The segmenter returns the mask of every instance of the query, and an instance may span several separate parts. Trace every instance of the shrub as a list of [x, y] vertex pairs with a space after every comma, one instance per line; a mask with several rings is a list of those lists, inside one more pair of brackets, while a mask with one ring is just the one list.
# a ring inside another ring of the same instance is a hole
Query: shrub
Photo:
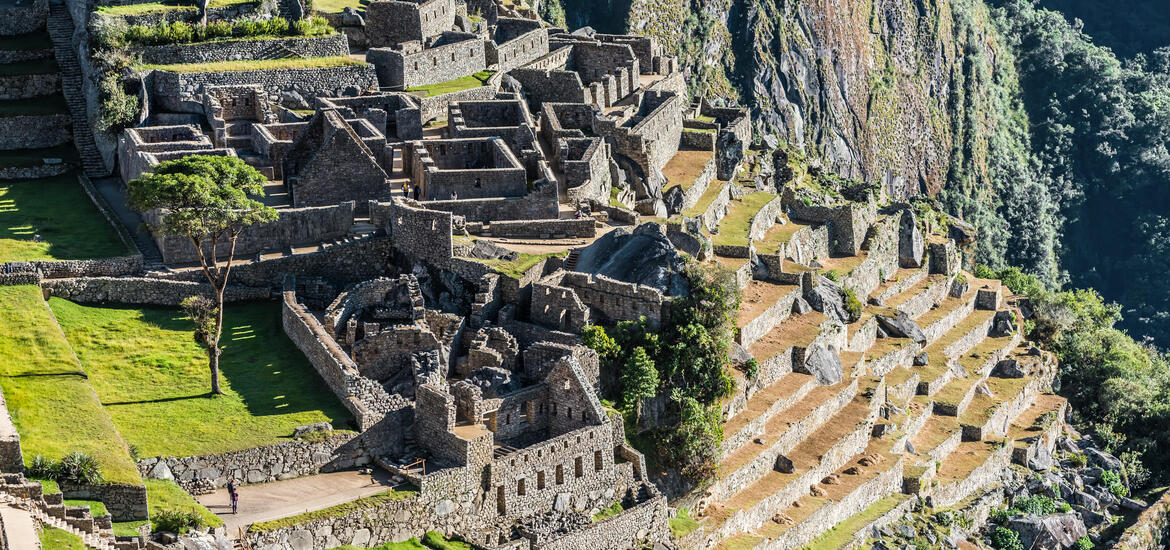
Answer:
[[100, 82], [99, 88], [101, 103], [99, 126], [105, 131], [117, 131], [132, 122], [137, 115], [139, 107], [139, 97], [127, 94], [117, 76], [109, 76]]
[[282, 17], [273, 17], [264, 23], [265, 33], [278, 36], [287, 34], [289, 27], [289, 22]]
[[952, 525], [954, 521], [954, 517], [952, 512], [948, 511], [943, 511], [934, 514], [933, 519], [935, 523], [944, 527], [948, 527]]
[[151, 518], [153, 523], [152, 530], [157, 531], [167, 531], [175, 533], [182, 534], [191, 529], [197, 529], [203, 526], [203, 519], [195, 512], [186, 510], [164, 509], [156, 512]]
[[308, 21], [302, 20], [297, 21], [293, 22], [292, 29], [292, 34], [304, 36], [309, 35], [311, 30], [312, 26]]
[[1114, 495], [1120, 498], [1128, 496], [1129, 492], [1128, 488], [1122, 483], [1120, 475], [1114, 471], [1104, 471], [1098, 480]]
[[844, 306], [849, 316], [849, 322], [857, 321], [861, 316], [863, 310], [863, 306], [852, 289], [845, 288], [844, 291]]
[[28, 476], [34, 478], [56, 480], [58, 476], [59, 470], [58, 465], [52, 460], [40, 454], [33, 456], [27, 467]]
[[1046, 515], [1055, 513], [1056, 509], [1054, 501], [1050, 498], [1039, 495], [1017, 499], [1013, 507], [1025, 514]]
[[998, 550], [1024, 550], [1018, 534], [1012, 530], [1002, 527], [996, 527], [991, 534], [991, 543], [992, 547]]
[[759, 374], [760, 366], [757, 360], [754, 357], [747, 360], [744, 364], [744, 368], [745, 376], [750, 380], [755, 380]]
[[831, 269], [823, 273], [823, 276], [831, 281], [836, 282], [840, 282], [840, 275], [838, 271], [834, 269]]
[[1083, 536], [1075, 542], [1073, 546], [1072, 545], [1073, 550], [1094, 550], [1095, 546], [1091, 540], [1088, 536]]
[[1071, 506], [1068, 502], [1061, 501], [1058, 506], [1058, 511], [1062, 513], [1067, 513], [1073, 510]]
[[1069, 461], [1076, 467], [1081, 468], [1087, 466], [1088, 460], [1087, 455], [1083, 453], [1076, 452], [1069, 455]]
[[229, 37], [232, 35], [233, 29], [232, 24], [226, 21], [219, 21], [211, 23], [203, 27], [205, 39], [209, 39]]
[[82, 485], [96, 485], [104, 482], [101, 474], [99, 465], [96, 459], [87, 454], [79, 452], [72, 452], [62, 458], [58, 466], [59, 470], [57, 480], [70, 482]]

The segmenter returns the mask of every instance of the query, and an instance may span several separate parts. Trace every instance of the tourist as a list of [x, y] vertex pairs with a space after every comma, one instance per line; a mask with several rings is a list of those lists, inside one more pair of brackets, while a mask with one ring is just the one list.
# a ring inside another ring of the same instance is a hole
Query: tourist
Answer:
[[420, 186], [416, 185], [415, 185], [413, 189], [413, 194], [414, 200], [419, 200], [421, 192]]
[[457, 192], [453, 190], [450, 195], [450, 200], [457, 200], [458, 198]]
[[232, 509], [232, 514], [237, 514], [238, 506], [238, 494], [235, 486], [233, 481], [228, 481], [227, 488]]

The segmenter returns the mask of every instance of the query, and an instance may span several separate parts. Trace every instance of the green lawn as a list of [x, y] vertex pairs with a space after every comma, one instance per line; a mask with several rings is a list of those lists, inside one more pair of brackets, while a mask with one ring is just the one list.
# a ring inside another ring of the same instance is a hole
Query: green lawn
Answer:
[[86, 550], [86, 547], [81, 538], [63, 530], [48, 526], [43, 526], [39, 536], [42, 550]]
[[67, 506], [88, 506], [91, 514], [95, 517], [104, 516], [109, 512], [101, 501], [89, 500], [66, 499], [63, 503]]
[[756, 192], [745, 195], [738, 201], [731, 201], [728, 214], [720, 221], [719, 232], [713, 239], [714, 244], [720, 245], [745, 246], [749, 244], [749, 235], [752, 217], [762, 209], [765, 205], [776, 197], [774, 193]]
[[[387, 543], [369, 548], [368, 550], [474, 550], [472, 546], [464, 542], [450, 540], [439, 532], [428, 531], [421, 542], [416, 538], [412, 538], [406, 541], [395, 543]], [[367, 550], [360, 547], [349, 545], [343, 545], [330, 550]]]
[[56, 460], [73, 451], [88, 453], [99, 462], [101, 472], [107, 481], [140, 484], [141, 479], [126, 446], [106, 413], [41, 296], [40, 288], [33, 285], [0, 287], [0, 325], [10, 329], [0, 332], [0, 384], [20, 437], [25, 461], [39, 454]]
[[364, 65], [365, 62], [345, 56], [334, 56], [314, 58], [289, 58], [275, 59], [222, 61], [218, 62], [157, 65], [143, 65], [136, 67], [140, 70], [162, 70], [181, 73], [228, 72], [262, 70], [328, 68], [358, 65]]
[[423, 86], [414, 87], [406, 89], [407, 92], [411, 92], [422, 97], [436, 96], [459, 91], [480, 87], [486, 85], [487, 80], [494, 74], [494, 71], [481, 71], [470, 75], [440, 83]]
[[521, 278], [527, 270], [531, 268], [539, 262], [551, 257], [565, 257], [569, 252], [564, 252], [559, 252], [540, 254], [519, 253], [517, 259], [510, 261], [501, 259], [485, 260], [477, 260], [491, 267], [496, 271], [501, 274], [515, 278]]
[[280, 442], [290, 437], [294, 427], [324, 421], [343, 428], [351, 417], [281, 329], [279, 307], [276, 301], [229, 305], [226, 311], [221, 362], [222, 396], [210, 397], [206, 354], [193, 340], [191, 324], [178, 309], [90, 307], [55, 298], [49, 301], [112, 420], [142, 457], [199, 455], [227, 452]]
[[691, 517], [689, 508], [680, 508], [677, 513], [676, 517], [670, 519], [668, 523], [673, 536], [677, 539], [684, 537], [692, 532], [699, 527], [699, 523]]
[[[198, 9], [194, 2], [150, 2], [146, 3], [113, 6], [98, 6], [95, 11], [107, 16], [119, 16], [138, 15], [183, 10], [195, 11]], [[255, 0], [211, 0], [209, 4], [211, 8], [225, 7], [236, 4], [252, 4]]]
[[145, 482], [147, 491], [148, 507], [148, 515], [153, 516], [161, 510], [176, 510], [193, 511], [201, 517], [205, 525], [212, 527], [218, 527], [223, 525], [222, 520], [201, 504], [193, 497], [172, 481], [166, 480], [147, 479]]
[[58, 93], [51, 95], [25, 99], [7, 100], [0, 101], [0, 117], [27, 115], [39, 115], [62, 114], [68, 113], [68, 107], [62, 94]]
[[892, 494], [876, 502], [863, 511], [850, 517], [834, 526], [829, 530], [820, 535], [807, 546], [806, 550], [830, 550], [840, 548], [852, 541], [858, 532], [905, 501], [910, 496], [901, 494]]
[[312, 0], [312, 10], [323, 13], [341, 13], [347, 7], [351, 7], [355, 10], [361, 11], [365, 8], [360, 0]]
[[[121, 256], [130, 253], [117, 234], [83, 190], [73, 174], [66, 174], [58, 177], [14, 182], [0, 182], [0, 263], [15, 261], [88, 259]], [[40, 243], [34, 240], [34, 235], [41, 235]]]

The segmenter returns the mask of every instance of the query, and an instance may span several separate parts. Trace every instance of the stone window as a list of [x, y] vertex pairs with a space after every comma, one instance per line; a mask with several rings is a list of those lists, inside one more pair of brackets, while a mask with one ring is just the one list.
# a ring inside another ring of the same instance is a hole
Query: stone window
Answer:
[[497, 489], [497, 512], [501, 515], [505, 514], [506, 507], [505, 494], [505, 487], [501, 484]]
[[511, 416], [510, 414], [506, 414], [505, 417], [505, 425], [511, 425]]
[[577, 478], [583, 477], [584, 472], [583, 469], [583, 461], [581, 456], [577, 456], [574, 460], [574, 473]]
[[545, 475], [544, 471], [538, 471], [537, 474], [537, 489], [542, 491], [545, 487]]
[[556, 481], [556, 485], [561, 485], [564, 483], [563, 470], [563, 465], [557, 465], [555, 473]]
[[526, 481], [524, 478], [520, 478], [517, 483], [517, 495], [522, 496], [526, 495]]
[[594, 450], [594, 465], [596, 471], [601, 471], [603, 468], [603, 464], [602, 451], [598, 450]]

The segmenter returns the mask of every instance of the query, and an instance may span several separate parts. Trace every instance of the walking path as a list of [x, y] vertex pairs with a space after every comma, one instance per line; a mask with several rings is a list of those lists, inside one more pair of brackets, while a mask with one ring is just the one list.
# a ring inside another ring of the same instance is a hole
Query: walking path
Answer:
[[263, 484], [241, 486], [237, 488], [239, 495], [238, 513], [233, 515], [227, 490], [219, 489], [214, 493], [196, 497], [198, 501], [223, 520], [229, 537], [238, 537], [241, 529], [253, 523], [273, 520], [322, 509], [386, 491], [395, 485], [385, 471], [376, 469], [373, 475], [350, 471], [322, 474]]
[[37, 548], [39, 544], [38, 535], [32, 518], [28, 512], [8, 505], [1, 505], [0, 510], [0, 518], [3, 522], [3, 529], [9, 545], [12, 549], [27, 548]]

